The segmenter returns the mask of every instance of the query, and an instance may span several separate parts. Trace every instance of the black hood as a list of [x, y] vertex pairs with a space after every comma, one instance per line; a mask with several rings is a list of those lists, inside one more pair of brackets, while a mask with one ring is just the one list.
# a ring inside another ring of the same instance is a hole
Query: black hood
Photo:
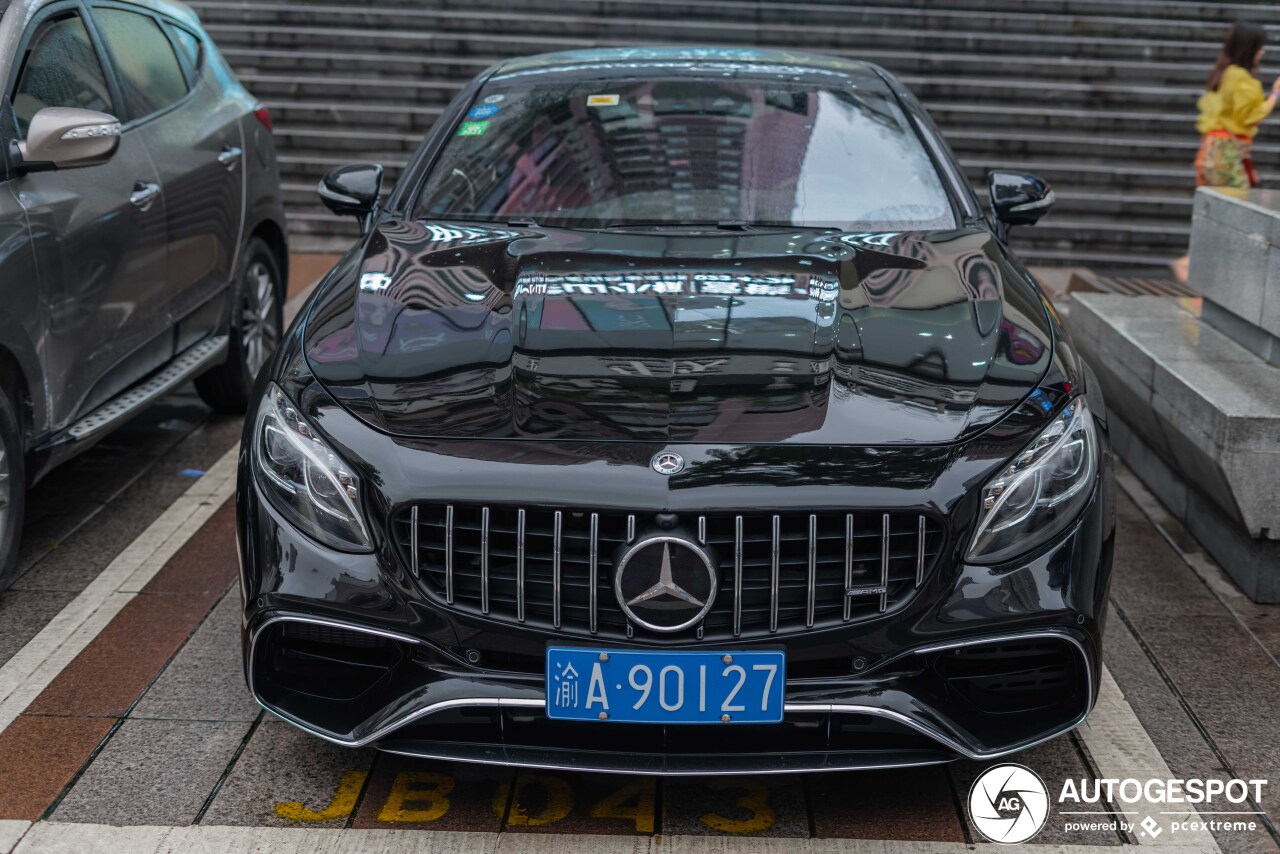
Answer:
[[332, 281], [314, 303], [305, 332], [305, 354], [316, 376], [344, 406], [379, 429], [402, 436], [710, 443], [939, 444], [966, 438], [994, 422], [1037, 386], [1051, 361], [1051, 330], [1040, 295], [1010, 267], [993, 235], [979, 228], [930, 233], [856, 234], [811, 231], [586, 231], [392, 221], [382, 222], [364, 244], [364, 253], [350, 281]]

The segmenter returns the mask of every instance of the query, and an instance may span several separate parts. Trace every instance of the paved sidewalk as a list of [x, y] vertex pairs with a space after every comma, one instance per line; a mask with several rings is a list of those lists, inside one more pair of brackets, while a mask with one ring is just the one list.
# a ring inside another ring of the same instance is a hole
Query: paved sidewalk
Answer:
[[[85, 461], [75, 481], [56, 483], [31, 523], [51, 538], [29, 542], [30, 573], [0, 599], [0, 852], [91, 851], [354, 851], [824, 852], [952, 852], [986, 846], [962, 808], [972, 781], [988, 764], [965, 762], [911, 770], [751, 778], [644, 778], [544, 772], [415, 760], [322, 743], [264, 712], [247, 696], [241, 671], [232, 488], [238, 424], [212, 418], [187, 396], [128, 428], [149, 431], [155, 444], [136, 454], [131, 443]], [[1188, 832], [1067, 828], [1122, 808], [1130, 825], [1149, 815], [1165, 823], [1195, 815], [1177, 806], [1096, 804], [1090, 818], [1053, 812], [1029, 852], [1095, 852], [1139, 844], [1177, 852], [1280, 853], [1274, 817], [1280, 810], [1280, 607], [1251, 605], [1130, 473], [1120, 469], [1116, 563], [1099, 708], [1078, 731], [1017, 756], [1057, 792], [1066, 780], [1101, 777], [1236, 777], [1272, 780], [1258, 802], [1230, 806], [1260, 824], [1254, 832]]]

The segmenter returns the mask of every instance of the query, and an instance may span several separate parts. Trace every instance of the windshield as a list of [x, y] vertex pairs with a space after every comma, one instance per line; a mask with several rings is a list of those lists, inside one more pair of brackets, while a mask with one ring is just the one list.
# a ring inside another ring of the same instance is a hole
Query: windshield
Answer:
[[541, 225], [593, 228], [627, 225], [670, 225], [738, 223], [880, 231], [954, 228], [951, 204], [933, 165], [892, 94], [877, 81], [818, 83], [716, 76], [594, 82], [494, 80], [484, 87], [436, 162], [420, 196], [415, 213], [422, 218], [505, 222], [527, 219]]

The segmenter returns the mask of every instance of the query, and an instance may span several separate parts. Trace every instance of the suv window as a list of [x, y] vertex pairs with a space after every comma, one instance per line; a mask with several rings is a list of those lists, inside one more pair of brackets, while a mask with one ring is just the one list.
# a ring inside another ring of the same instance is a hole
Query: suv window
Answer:
[[41, 109], [48, 107], [74, 107], [111, 113], [114, 109], [101, 63], [79, 14], [72, 12], [46, 21], [38, 26], [26, 49], [12, 98], [12, 102], [19, 135], [25, 138], [32, 117]]
[[190, 69], [198, 73], [201, 63], [201, 44], [199, 38], [184, 28], [166, 23], [166, 28], [187, 59]]
[[114, 8], [95, 8], [94, 13], [100, 31], [115, 64], [126, 98], [134, 109], [134, 117], [144, 116], [159, 110], [183, 97], [188, 92], [185, 78], [172, 44], [155, 20], [145, 15]]

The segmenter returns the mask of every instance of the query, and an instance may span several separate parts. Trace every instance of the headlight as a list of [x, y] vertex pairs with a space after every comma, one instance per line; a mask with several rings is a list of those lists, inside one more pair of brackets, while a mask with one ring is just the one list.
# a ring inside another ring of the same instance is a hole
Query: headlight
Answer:
[[271, 384], [260, 405], [254, 435], [253, 459], [263, 490], [276, 508], [305, 533], [327, 545], [344, 550], [371, 551], [372, 545], [358, 507], [359, 479], [313, 430], [279, 387]]
[[1097, 467], [1098, 447], [1093, 419], [1082, 399], [1076, 399], [1011, 463], [983, 488], [979, 522], [967, 555], [968, 560], [990, 563], [1031, 550], [1061, 532], [1077, 515], [1089, 498]]

